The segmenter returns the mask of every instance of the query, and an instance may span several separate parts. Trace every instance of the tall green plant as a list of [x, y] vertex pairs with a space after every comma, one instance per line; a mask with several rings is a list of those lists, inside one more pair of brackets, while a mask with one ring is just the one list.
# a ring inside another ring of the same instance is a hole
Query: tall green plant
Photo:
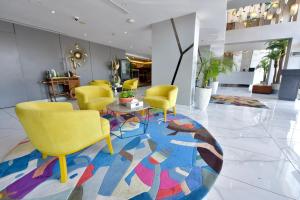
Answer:
[[262, 68], [264, 72], [263, 78], [263, 82], [266, 83], [267, 78], [270, 67], [271, 61], [270, 63], [270, 58], [266, 57], [264, 57], [260, 62], [258, 66], [258, 68]]
[[283, 62], [286, 54], [288, 43], [288, 39], [280, 39], [282, 40], [277, 40], [271, 41], [267, 43], [267, 49], [270, 50], [269, 55], [268, 53], [267, 57], [274, 61], [274, 65], [275, 71], [274, 69], [273, 83], [279, 83], [280, 81], [281, 72], [283, 67]]
[[[199, 62], [198, 67], [198, 71], [196, 79], [196, 86], [204, 88], [208, 87], [210, 79], [211, 80], [216, 81], [219, 74], [222, 73], [226, 73], [232, 70], [235, 65], [232, 59], [224, 57], [216, 57], [211, 51], [206, 57], [202, 57], [201, 62]], [[200, 81], [202, 77], [202, 81], [200, 83]]]

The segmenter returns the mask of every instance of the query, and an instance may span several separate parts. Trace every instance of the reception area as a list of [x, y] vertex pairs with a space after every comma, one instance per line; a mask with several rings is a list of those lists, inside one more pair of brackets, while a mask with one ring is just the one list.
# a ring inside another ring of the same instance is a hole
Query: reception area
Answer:
[[0, 200], [46, 200], [50, 199], [65, 200], [153, 200], [228, 200], [251, 199], [300, 200], [300, 96], [299, 17], [298, 13], [300, 1], [296, 0], [245, 1], [233, 0], [228, 2], [196, 0], [187, 2], [182, 0], [164, 1], [134, 1], [120, 0], [98, 1], [77, 1], [5, 0], [0, 3]]

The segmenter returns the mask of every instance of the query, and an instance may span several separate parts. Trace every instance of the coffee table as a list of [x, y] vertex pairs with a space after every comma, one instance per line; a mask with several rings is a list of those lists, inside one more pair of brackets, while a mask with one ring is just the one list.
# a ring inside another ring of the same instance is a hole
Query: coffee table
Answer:
[[[150, 106], [144, 102], [142, 107], [139, 107], [131, 109], [125, 106], [126, 105], [119, 104], [118, 101], [117, 101], [107, 106], [108, 110], [110, 110], [118, 121], [119, 123], [119, 128], [118, 128], [120, 133], [119, 135], [115, 134], [112, 132], [110, 133], [122, 139], [125, 138], [134, 137], [140, 135], [146, 134], [149, 122], [149, 112]], [[123, 127], [127, 124], [125, 123], [131, 123], [128, 121], [134, 117], [137, 117], [139, 120], [137, 122], [133, 122], [139, 124], [139, 127], [137, 133], [129, 136], [126, 136], [126, 132], [130, 132], [133, 130], [127, 130]], [[144, 112], [141, 115], [140, 112]]]

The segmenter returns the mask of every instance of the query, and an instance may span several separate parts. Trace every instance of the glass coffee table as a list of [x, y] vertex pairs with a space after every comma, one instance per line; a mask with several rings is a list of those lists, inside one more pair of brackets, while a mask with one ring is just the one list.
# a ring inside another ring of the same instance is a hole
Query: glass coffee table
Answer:
[[110, 110], [118, 122], [118, 125], [116, 129], [111, 131], [111, 135], [112, 134], [122, 139], [136, 136], [146, 134], [149, 122], [149, 112], [150, 106], [144, 102], [143, 106], [135, 108], [132, 109], [125, 106], [126, 105], [119, 104], [117, 101], [107, 106], [109, 112]]

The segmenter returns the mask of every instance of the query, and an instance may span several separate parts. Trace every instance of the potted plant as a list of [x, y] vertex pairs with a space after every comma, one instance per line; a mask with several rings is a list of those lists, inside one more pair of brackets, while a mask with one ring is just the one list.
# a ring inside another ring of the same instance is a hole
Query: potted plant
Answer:
[[212, 81], [210, 84], [210, 85], [212, 88], [212, 94], [216, 94], [217, 92], [218, 87], [219, 83], [217, 80], [218, 77], [220, 73], [226, 73], [232, 71], [232, 70], [235, 65], [232, 58], [226, 57], [219, 58], [213, 56], [210, 62], [211, 68], [209, 71], [209, 76], [212, 77]]
[[284, 61], [287, 49], [288, 44], [288, 40], [286, 39], [283, 39], [279, 40], [275, 40], [267, 43], [267, 50], [270, 50], [267, 56], [266, 57], [274, 61], [274, 72], [272, 84], [273, 89], [278, 91], [279, 89], [281, 73], [283, 66]]
[[134, 98], [135, 96], [133, 91], [127, 90], [129, 91], [122, 91], [119, 95], [119, 103], [124, 104], [131, 102]]
[[209, 103], [212, 91], [212, 90], [209, 86], [208, 88], [210, 76], [212, 74], [211, 72], [210, 57], [211, 53], [208, 57], [201, 58], [201, 62], [199, 62], [198, 66], [198, 70], [196, 79], [195, 98], [195, 106], [201, 110], [205, 110], [207, 107]]
[[268, 85], [267, 83], [267, 79], [270, 67], [271, 61], [270, 63], [270, 58], [266, 57], [264, 57], [260, 62], [257, 68], [260, 69], [258, 68], [262, 68], [264, 73], [263, 78], [262, 84], [264, 85]]

